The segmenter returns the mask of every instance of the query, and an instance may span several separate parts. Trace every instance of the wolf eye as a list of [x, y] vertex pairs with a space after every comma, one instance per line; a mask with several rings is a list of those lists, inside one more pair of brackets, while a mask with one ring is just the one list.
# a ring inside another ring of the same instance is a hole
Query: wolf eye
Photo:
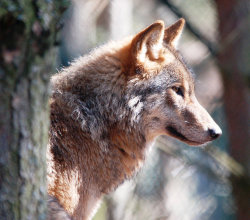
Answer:
[[175, 93], [181, 96], [184, 97], [184, 96], [183, 92], [181, 88], [176, 86], [173, 86], [172, 88], [174, 92], [177, 92]]

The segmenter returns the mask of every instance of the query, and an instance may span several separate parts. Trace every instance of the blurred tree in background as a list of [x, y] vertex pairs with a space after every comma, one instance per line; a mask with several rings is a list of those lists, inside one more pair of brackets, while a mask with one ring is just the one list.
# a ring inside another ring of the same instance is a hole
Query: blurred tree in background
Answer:
[[250, 2], [247, 0], [238, 0], [240, 1], [231, 0], [227, 1], [223, 0], [216, 0], [219, 19], [219, 32], [220, 36], [218, 52], [218, 62], [223, 77], [224, 87], [224, 102], [229, 134], [230, 144], [230, 154], [243, 166], [245, 171], [242, 177], [231, 175], [233, 190], [237, 205], [237, 219], [242, 220], [246, 220], [250, 219], [250, 137], [250, 55]]
[[56, 64], [56, 55], [55, 44], [59, 21], [65, 8], [65, 1], [60, 1], [40, 0], [36, 1], [28, 0], [13, 1], [5, 0], [0, 0], [0, 120], [0, 219], [4, 220], [23, 219], [46, 219], [46, 148], [48, 137], [49, 114], [48, 101], [48, 85], [50, 74], [55, 72]]

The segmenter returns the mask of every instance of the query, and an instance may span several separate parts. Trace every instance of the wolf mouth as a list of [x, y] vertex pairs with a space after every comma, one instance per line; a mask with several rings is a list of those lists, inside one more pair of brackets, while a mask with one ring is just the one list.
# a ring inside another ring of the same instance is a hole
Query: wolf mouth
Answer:
[[169, 135], [182, 141], [188, 144], [193, 145], [200, 145], [204, 144], [204, 143], [191, 140], [190, 140], [183, 135], [179, 132], [173, 127], [171, 126], [167, 126], [166, 129], [168, 131]]
[[167, 127], [166, 128], [166, 129], [170, 134], [172, 136], [183, 141], [188, 141], [188, 139], [174, 128], [175, 127], [169, 126]]

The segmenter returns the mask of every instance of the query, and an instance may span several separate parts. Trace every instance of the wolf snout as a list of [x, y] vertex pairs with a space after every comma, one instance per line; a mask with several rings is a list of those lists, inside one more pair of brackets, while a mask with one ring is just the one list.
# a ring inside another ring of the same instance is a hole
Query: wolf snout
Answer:
[[209, 136], [213, 139], [213, 140], [219, 138], [217, 137], [221, 136], [222, 132], [220, 128], [219, 127], [217, 128], [208, 129]]

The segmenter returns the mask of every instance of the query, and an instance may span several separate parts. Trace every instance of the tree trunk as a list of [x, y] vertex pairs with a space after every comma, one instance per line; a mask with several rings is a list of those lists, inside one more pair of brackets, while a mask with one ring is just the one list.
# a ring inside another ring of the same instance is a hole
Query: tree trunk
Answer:
[[250, 11], [248, 0], [216, 0], [218, 11], [219, 20], [220, 46], [220, 50], [218, 55], [219, 65], [223, 76], [224, 86], [224, 101], [230, 141], [230, 154], [245, 168], [246, 172], [243, 177], [232, 176], [232, 184], [238, 210], [237, 213], [237, 219], [242, 220], [250, 219], [250, 209], [249, 205], [250, 191], [249, 171], [250, 165], [249, 157], [250, 153], [250, 133], [249, 135], [250, 128], [249, 87], [250, 65], [249, 60], [250, 56], [250, 35], [249, 37], [250, 27], [249, 17]]
[[48, 90], [49, 74], [55, 71], [55, 49], [54, 45], [55, 41], [56, 26], [63, 8], [63, 3], [49, 2], [44, 0], [38, 1], [27, 0], [25, 1], [15, 1], [1, 0], [0, 23], [0, 123], [0, 219], [46, 219], [46, 148], [48, 136], [49, 115], [48, 100]]
[[133, 1], [131, 0], [122, 1], [120, 0], [112, 0], [110, 3], [110, 39], [114, 40], [118, 40], [123, 38], [126, 37], [131, 34], [132, 21]]

